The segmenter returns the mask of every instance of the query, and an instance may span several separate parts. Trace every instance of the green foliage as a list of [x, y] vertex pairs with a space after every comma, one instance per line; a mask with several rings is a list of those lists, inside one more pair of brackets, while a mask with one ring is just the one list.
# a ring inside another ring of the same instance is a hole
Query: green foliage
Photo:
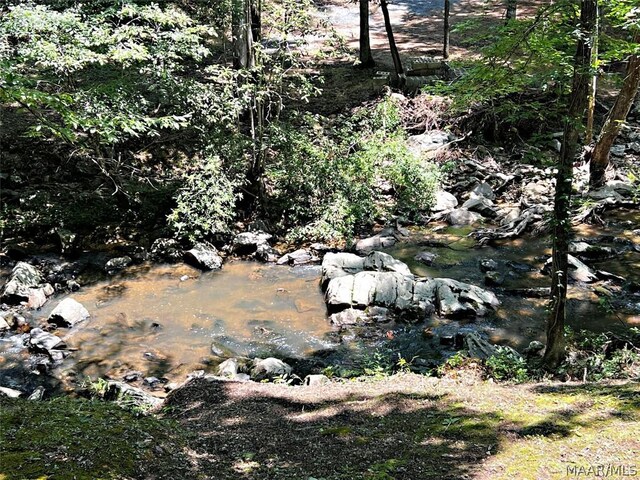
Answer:
[[[388, 97], [370, 109], [364, 108], [347, 117], [340, 118], [332, 122], [319, 116], [308, 116], [274, 124], [270, 131], [270, 147], [275, 154], [266, 168], [269, 210], [277, 215], [282, 229], [295, 225], [288, 235], [289, 241], [316, 240], [329, 241], [350, 238], [357, 228], [370, 223], [376, 218], [394, 213], [415, 216], [432, 206], [440, 176], [436, 166], [418, 159], [408, 151], [400, 123], [400, 113]], [[385, 198], [380, 191], [380, 184], [389, 184], [392, 190], [391, 198]]]
[[524, 358], [511, 348], [499, 346], [496, 349], [496, 353], [486, 360], [486, 365], [489, 377], [501, 381], [514, 381], [518, 383], [524, 382], [529, 379], [528, 367]]
[[[172, 423], [149, 417], [137, 417], [117, 406], [107, 402], [62, 398], [35, 402], [22, 399], [0, 398], [0, 456], [2, 460], [2, 474], [8, 478], [105, 479], [128, 478], [143, 475], [155, 476], [159, 472], [171, 472], [174, 478], [184, 478], [187, 459], [180, 453], [185, 443], [185, 438]], [[168, 453], [157, 455], [159, 448]]]
[[[453, 68], [464, 73], [456, 82], [444, 82], [434, 87], [427, 87], [427, 91], [452, 96], [456, 112], [466, 113], [471, 109], [475, 113], [466, 118], [468, 130], [480, 131], [491, 138], [522, 137], [557, 130], [566, 109], [565, 103], [572, 79], [573, 61], [579, 29], [579, 4], [571, 0], [562, 0], [540, 6], [534, 16], [524, 16], [506, 23], [493, 21], [483, 17], [456, 24], [455, 30], [464, 37], [464, 44], [480, 46], [481, 58], [454, 63]], [[599, 56], [592, 66], [597, 69], [609, 62], [622, 59], [630, 53], [638, 52], [639, 47], [633, 36], [639, 27], [637, 2], [630, 0], [609, 0], [601, 3], [603, 18], [599, 43]]]
[[625, 378], [637, 378], [640, 374], [640, 330], [636, 328], [631, 328], [622, 334], [615, 334], [611, 332], [596, 333], [584, 330], [574, 331], [568, 328], [566, 333], [568, 346], [568, 352], [567, 359], [562, 366], [562, 370], [571, 376], [580, 379], [595, 380]]
[[173, 6], [123, 4], [105, 9], [97, 14], [87, 15], [80, 5], [59, 12], [43, 5], [24, 4], [10, 7], [0, 23], [0, 102], [16, 102], [35, 116], [34, 135], [52, 135], [74, 145], [80, 146], [99, 156], [112, 155], [114, 147], [130, 139], [145, 136], [159, 136], [162, 131], [182, 129], [187, 126], [190, 114], [178, 111], [175, 100], [180, 98], [179, 91], [186, 92], [181, 76], [189, 62], [200, 61], [210, 53], [204, 42], [213, 33], [207, 26], [195, 24], [185, 13]]
[[236, 201], [240, 196], [237, 190], [240, 184], [237, 180], [229, 179], [224, 172], [219, 157], [206, 155], [194, 169], [184, 175], [184, 185], [178, 192], [176, 199], [177, 205], [168, 218], [169, 224], [178, 235], [193, 240], [210, 237], [215, 234], [228, 232], [228, 225], [234, 217], [234, 208]]

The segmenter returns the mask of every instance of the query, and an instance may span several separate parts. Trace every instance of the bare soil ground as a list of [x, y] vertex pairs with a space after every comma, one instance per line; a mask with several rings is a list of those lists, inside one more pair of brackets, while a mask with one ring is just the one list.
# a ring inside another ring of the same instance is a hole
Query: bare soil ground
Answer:
[[228, 479], [465, 479], [548, 479], [573, 478], [572, 469], [594, 465], [624, 466], [628, 470], [640, 470], [640, 387], [639, 383], [498, 385], [476, 379], [471, 375], [439, 380], [408, 373], [380, 379], [368, 379], [308, 387], [290, 387], [283, 385], [196, 380], [168, 397], [166, 415], [196, 436], [190, 444], [190, 472], [197, 478]]

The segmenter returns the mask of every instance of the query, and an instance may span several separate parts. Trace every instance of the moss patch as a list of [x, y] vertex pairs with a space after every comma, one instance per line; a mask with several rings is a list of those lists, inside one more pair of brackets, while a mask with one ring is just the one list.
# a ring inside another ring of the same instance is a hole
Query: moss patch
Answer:
[[171, 422], [150, 417], [138, 417], [112, 404], [102, 402], [63, 398], [40, 402], [15, 399], [0, 398], [0, 479], [96, 479], [139, 478], [140, 473], [173, 472], [179, 479], [187, 464], [182, 453], [185, 441]]

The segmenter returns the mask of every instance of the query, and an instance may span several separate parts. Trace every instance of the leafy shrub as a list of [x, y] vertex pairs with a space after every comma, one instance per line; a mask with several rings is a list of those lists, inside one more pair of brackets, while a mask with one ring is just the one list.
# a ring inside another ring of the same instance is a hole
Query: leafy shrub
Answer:
[[499, 346], [496, 349], [496, 353], [486, 360], [486, 365], [489, 377], [500, 381], [511, 380], [517, 382], [523, 382], [527, 381], [529, 377], [527, 364], [524, 358], [511, 348]]
[[[404, 133], [401, 129], [398, 109], [388, 98], [372, 108], [363, 108], [348, 117], [332, 122], [319, 116], [308, 116], [274, 124], [270, 132], [271, 148], [275, 155], [266, 166], [268, 201], [268, 210], [279, 219], [281, 228], [289, 229], [288, 240], [295, 242], [306, 240], [339, 240], [351, 237], [356, 229], [371, 223], [374, 219], [395, 213], [414, 216], [432, 206], [439, 179], [439, 172], [436, 166], [418, 159], [407, 149]], [[381, 183], [391, 185], [392, 197], [385, 197], [380, 190]]]
[[214, 234], [227, 232], [229, 224], [234, 216], [234, 209], [236, 201], [239, 197], [237, 190], [240, 182], [228, 178], [223, 171], [219, 157], [211, 155], [206, 155], [196, 169], [187, 173], [184, 178], [184, 185], [179, 191], [176, 198], [177, 204], [168, 218], [169, 223], [178, 235], [193, 240], [209, 237]]
[[615, 334], [611, 332], [597, 333], [585, 330], [575, 331], [567, 329], [566, 333], [568, 348], [568, 352], [566, 360], [562, 366], [562, 370], [573, 378], [589, 380], [636, 378], [640, 376], [640, 331], [636, 328], [631, 328], [621, 334]]

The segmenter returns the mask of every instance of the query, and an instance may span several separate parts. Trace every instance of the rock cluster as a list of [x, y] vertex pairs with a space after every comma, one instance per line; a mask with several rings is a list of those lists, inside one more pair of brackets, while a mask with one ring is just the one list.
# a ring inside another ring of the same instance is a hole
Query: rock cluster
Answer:
[[501, 303], [493, 293], [478, 287], [447, 278], [424, 279], [415, 277], [404, 263], [383, 252], [373, 251], [363, 258], [351, 253], [329, 253], [325, 255], [322, 265], [322, 284], [328, 309], [332, 313], [347, 312], [332, 320], [343, 324], [356, 323], [358, 316], [355, 310], [363, 310], [368, 307], [383, 307], [397, 313], [401, 313], [423, 318], [434, 311], [443, 316], [454, 317], [485, 315], [489, 309], [494, 309]]

